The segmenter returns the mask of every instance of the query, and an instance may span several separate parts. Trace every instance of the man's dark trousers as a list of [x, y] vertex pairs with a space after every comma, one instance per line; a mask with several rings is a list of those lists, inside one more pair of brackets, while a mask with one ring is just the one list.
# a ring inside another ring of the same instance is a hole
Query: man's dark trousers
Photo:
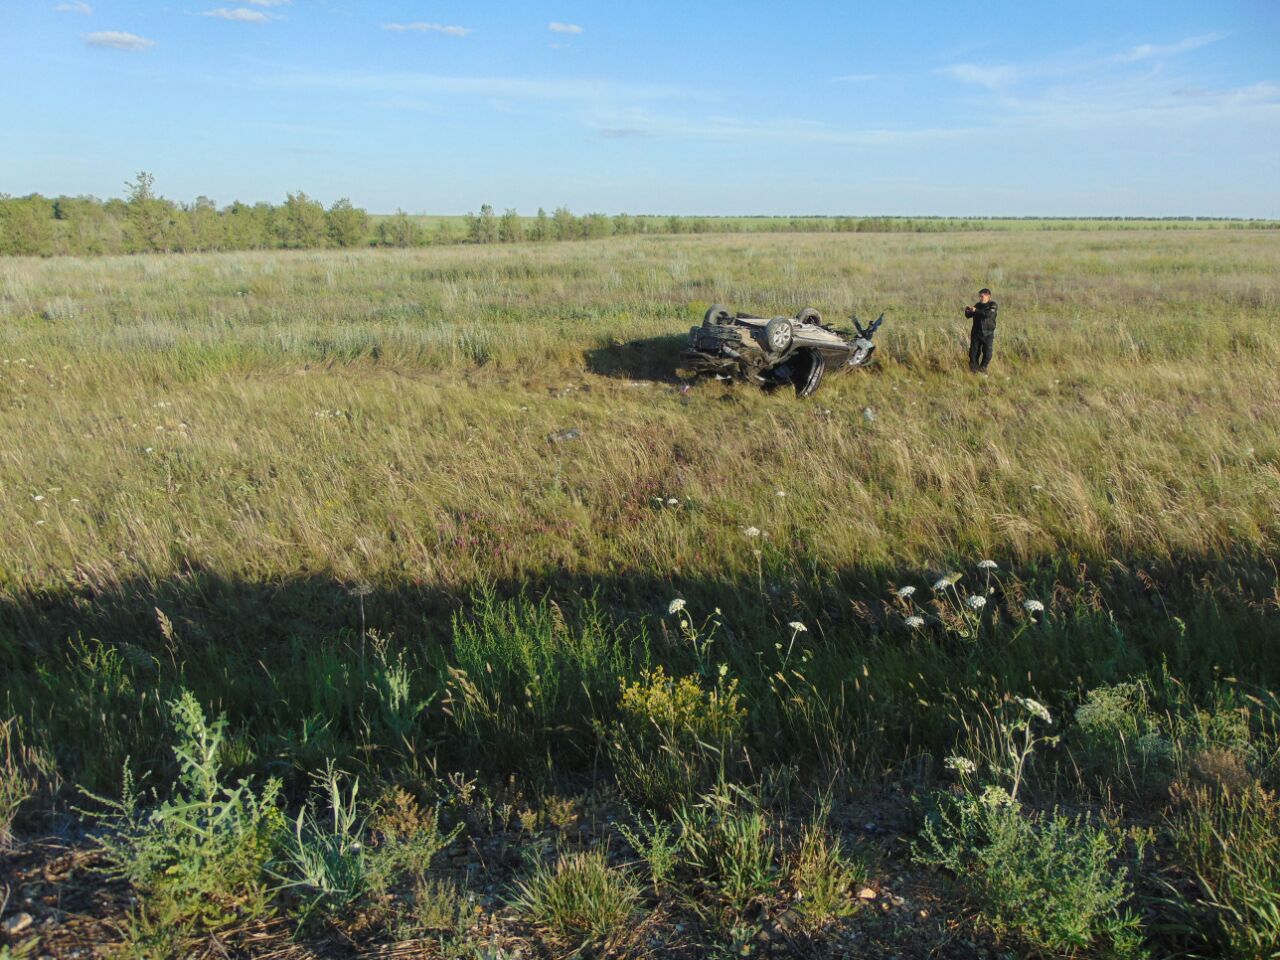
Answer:
[[969, 356], [970, 371], [984, 373], [992, 357], [994, 336], [994, 331], [985, 333], [975, 327], [971, 333]]

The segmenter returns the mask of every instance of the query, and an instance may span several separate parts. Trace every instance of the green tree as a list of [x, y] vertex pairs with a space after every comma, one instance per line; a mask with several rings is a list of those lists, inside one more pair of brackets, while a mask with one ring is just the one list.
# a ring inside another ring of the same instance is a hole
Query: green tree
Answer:
[[556, 209], [552, 217], [552, 236], [559, 241], [574, 239], [578, 234], [578, 224], [577, 219], [568, 208], [561, 206]]
[[504, 212], [499, 221], [499, 240], [505, 243], [522, 241], [525, 237], [525, 231], [524, 226], [516, 210], [508, 207]]
[[339, 247], [354, 247], [366, 242], [368, 230], [368, 216], [365, 210], [354, 207], [349, 199], [341, 198], [332, 205], [327, 214], [328, 237], [333, 245]]
[[550, 221], [545, 209], [540, 207], [537, 211], [534, 221], [529, 233], [530, 239], [540, 242], [550, 240], [552, 236]]
[[276, 241], [273, 229], [273, 219], [274, 209], [269, 204], [261, 203], [252, 206], [236, 201], [229, 206], [223, 215], [226, 244], [229, 249], [241, 250], [264, 249], [275, 245]]
[[218, 212], [215, 202], [208, 197], [200, 196], [186, 211], [190, 228], [192, 249], [204, 251], [225, 249], [227, 236], [226, 225], [223, 218]]
[[472, 243], [485, 244], [498, 242], [499, 236], [498, 222], [491, 205], [485, 204], [481, 206], [479, 216], [468, 213], [467, 218], [468, 241]]
[[587, 239], [601, 239], [609, 236], [611, 232], [611, 224], [609, 219], [606, 215], [599, 213], [589, 213], [582, 218], [581, 229], [582, 236]]
[[125, 184], [127, 199], [130, 250], [134, 252], [153, 252], [166, 250], [166, 234], [170, 232], [171, 209], [169, 204], [157, 196], [154, 189], [155, 177], [144, 170], [136, 174], [135, 179]]
[[25, 198], [18, 199], [0, 198], [0, 253], [23, 255], [49, 256], [54, 253], [54, 229], [53, 210], [51, 202], [38, 194], [33, 194]]
[[282, 246], [293, 249], [311, 249], [325, 246], [328, 237], [326, 216], [323, 206], [317, 201], [310, 199], [303, 191], [288, 194], [276, 225]]
[[380, 221], [377, 230], [377, 241], [379, 245], [405, 248], [421, 245], [423, 240], [421, 228], [402, 210], [398, 208], [395, 214]]

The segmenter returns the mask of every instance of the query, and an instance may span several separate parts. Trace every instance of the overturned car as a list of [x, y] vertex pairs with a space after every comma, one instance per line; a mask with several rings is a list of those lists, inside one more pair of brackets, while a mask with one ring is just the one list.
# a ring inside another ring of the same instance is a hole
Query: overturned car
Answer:
[[853, 316], [854, 334], [843, 333], [825, 325], [819, 312], [812, 308], [803, 309], [794, 317], [767, 318], [731, 313], [723, 305], [715, 304], [708, 309], [701, 326], [691, 328], [688, 347], [681, 353], [681, 366], [698, 374], [725, 380], [746, 380], [769, 388], [792, 383], [798, 396], [807, 397], [815, 392], [827, 372], [865, 366], [869, 363], [876, 347], [871, 339], [883, 322], [883, 313], [865, 329]]

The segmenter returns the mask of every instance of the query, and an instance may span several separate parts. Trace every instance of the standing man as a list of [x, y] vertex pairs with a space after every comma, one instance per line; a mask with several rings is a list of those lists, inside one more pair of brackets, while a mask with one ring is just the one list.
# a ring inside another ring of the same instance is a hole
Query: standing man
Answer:
[[985, 374], [992, 355], [997, 313], [997, 303], [991, 299], [991, 292], [987, 287], [979, 290], [979, 301], [972, 306], [965, 306], [965, 316], [972, 319], [972, 323], [969, 356], [970, 371]]

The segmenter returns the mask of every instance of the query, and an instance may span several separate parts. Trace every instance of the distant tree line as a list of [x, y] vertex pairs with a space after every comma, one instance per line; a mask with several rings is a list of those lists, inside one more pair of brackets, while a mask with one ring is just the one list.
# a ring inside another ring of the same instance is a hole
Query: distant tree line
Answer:
[[[0, 255], [82, 255], [239, 250], [349, 248], [373, 246], [410, 247], [444, 244], [570, 241], [642, 234], [683, 234], [761, 232], [898, 233], [949, 232], [991, 229], [995, 220], [1061, 221], [1067, 225], [1073, 218], [809, 217], [730, 217], [575, 214], [563, 206], [528, 217], [509, 208], [499, 214], [488, 204], [462, 218], [462, 225], [440, 218], [431, 229], [400, 209], [392, 216], [374, 217], [344, 198], [327, 208], [301, 191], [288, 194], [282, 205], [234, 203], [220, 207], [204, 195], [187, 205], [158, 196], [153, 175], [142, 171], [126, 185], [125, 196], [104, 201], [88, 196], [48, 198], [38, 194], [17, 198], [0, 194]], [[1149, 218], [1091, 218], [1112, 221], [1192, 222], [1211, 218], [1183, 217]], [[1275, 221], [1235, 221], [1242, 226], [1271, 229], [1280, 227]]]

